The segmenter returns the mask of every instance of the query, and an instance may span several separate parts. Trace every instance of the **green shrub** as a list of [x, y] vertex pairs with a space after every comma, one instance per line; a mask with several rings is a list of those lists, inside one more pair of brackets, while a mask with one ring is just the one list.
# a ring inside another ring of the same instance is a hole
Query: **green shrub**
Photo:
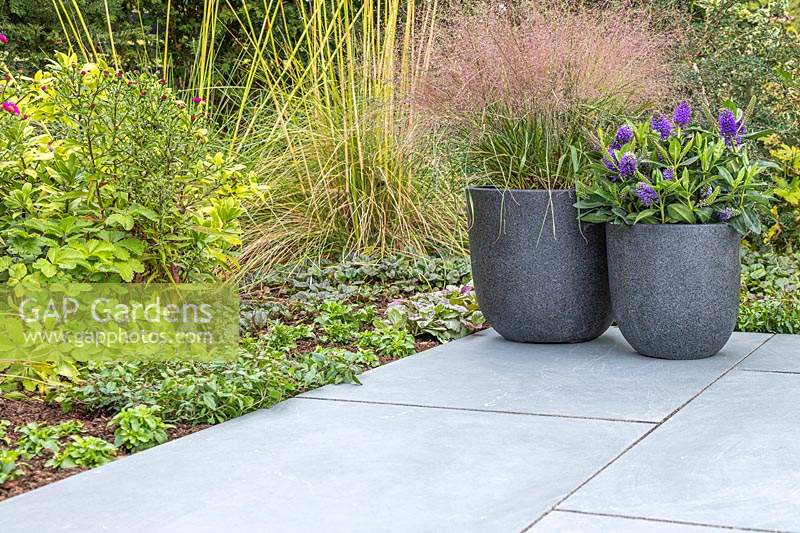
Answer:
[[407, 329], [415, 337], [425, 334], [433, 336], [441, 342], [445, 342], [465, 336], [481, 328], [484, 318], [478, 307], [477, 300], [471, 286], [467, 285], [460, 289], [455, 287], [431, 293], [422, 293], [407, 299], [392, 302], [385, 313], [384, 320], [395, 327]]
[[[252, 189], [241, 167], [215, 150], [203, 102], [183, 102], [153, 74], [116, 72], [103, 63], [80, 65], [74, 55], [57, 54], [57, 62], [30, 78], [9, 79], [4, 85], [4, 102], [0, 114], [0, 282], [8, 283], [198, 281], [214, 280], [215, 270], [235, 268], [234, 256], [240, 244], [239, 218], [242, 200]], [[70, 358], [54, 362], [2, 362], [0, 387], [7, 390], [19, 387], [47, 392], [64, 380], [75, 380], [79, 369]]]
[[369, 330], [362, 332], [358, 335], [358, 346], [362, 348], [371, 349], [375, 350], [379, 355], [395, 359], [405, 357], [415, 352], [414, 336], [404, 329], [400, 329], [383, 323], [379, 323], [374, 330]]
[[261, 343], [268, 349], [284, 352], [288, 352], [296, 348], [298, 340], [310, 338], [314, 338], [313, 327], [304, 324], [290, 325], [277, 321], [272, 323], [267, 334], [260, 339]]
[[[43, 64], [53, 50], [67, 49], [70, 42], [77, 46], [74, 34], [65, 37], [60, 18], [71, 22], [77, 27], [85, 48], [89, 48], [88, 40], [81, 29], [84, 22], [96, 50], [107, 58], [111, 57], [111, 40], [107, 27], [111, 27], [116, 52], [122, 65], [131, 68], [161, 63], [165, 43], [173, 76], [178, 81], [187, 82], [195, 64], [195, 55], [202, 27], [204, 3], [193, 0], [110, 0], [105, 1], [89, 0], [42, 2], [35, 0], [6, 0], [0, 4], [0, 28], [14, 37], [9, 47], [14, 59], [13, 67], [27, 71], [34, 65]], [[242, 43], [247, 37], [242, 34], [240, 21], [245, 20], [246, 14], [254, 21], [264, 19], [265, 3], [256, 0], [228, 4], [219, 10], [214, 30], [215, 48], [215, 67], [221, 79], [235, 75]], [[298, 41], [301, 25], [299, 12], [294, 2], [271, 3], [282, 11], [270, 28], [276, 35], [276, 40], [289, 46]], [[170, 16], [168, 42], [164, 42], [168, 8]], [[83, 20], [78, 20], [78, 10]]]
[[80, 436], [73, 436], [71, 442], [65, 445], [63, 449], [45, 464], [53, 468], [67, 469], [79, 467], [92, 468], [105, 464], [113, 460], [117, 453], [117, 448], [113, 445], [99, 438], [91, 436], [84, 437]]
[[800, 333], [800, 253], [782, 255], [766, 252], [749, 251], [742, 256], [742, 290], [737, 327], [741, 331], [776, 333]]
[[264, 350], [256, 354], [244, 352], [233, 362], [193, 362], [89, 364], [80, 384], [70, 385], [58, 395], [58, 399], [66, 409], [77, 402], [91, 409], [118, 411], [137, 405], [157, 405], [161, 408], [160, 416], [167, 423], [212, 424], [236, 417], [259, 408], [268, 407], [286, 398], [297, 387], [287, 374], [285, 354], [272, 350]]
[[60, 440], [65, 437], [74, 436], [80, 433], [83, 428], [83, 424], [75, 420], [71, 420], [52, 425], [45, 425], [35, 422], [31, 422], [23, 425], [16, 428], [16, 431], [20, 436], [16, 444], [17, 450], [27, 459], [41, 455], [46, 450], [53, 454], [57, 453], [60, 445]]
[[354, 341], [362, 327], [375, 318], [375, 310], [373, 306], [361, 306], [357, 308], [340, 302], [331, 300], [323, 302], [318, 309], [319, 314], [314, 321], [323, 328], [323, 340], [327, 342], [346, 344]]
[[14, 479], [25, 473], [19, 468], [24, 464], [19, 462], [21, 455], [20, 451], [0, 448], [0, 486], [6, 482]]
[[361, 384], [357, 376], [366, 369], [378, 366], [379, 360], [373, 353], [361, 350], [357, 352], [336, 348], [319, 348], [315, 351], [305, 355], [299, 360], [290, 371], [293, 377], [299, 381], [303, 388], [314, 388], [330, 384], [337, 384], [348, 383]]
[[124, 409], [112, 418], [108, 425], [115, 428], [115, 446], [121, 446], [134, 453], [166, 442], [168, 438], [167, 430], [174, 426], [164, 423], [158, 414], [162, 409], [158, 406], [138, 405], [134, 407]]
[[194, 281], [208, 279], [216, 268], [229, 268], [236, 263], [230, 254], [240, 244], [237, 218], [241, 212], [240, 202], [250, 189], [239, 165], [230, 163], [221, 153], [214, 153], [202, 102], [182, 102], [155, 76], [145, 73], [116, 73], [104, 63], [79, 65], [75, 56], [57, 54], [58, 62], [29, 82], [13, 80], [6, 85], [6, 103], [18, 105], [0, 115], [0, 238], [0, 281], [17, 282], [29, 275], [40, 281], [116, 281], [149, 280]]
[[684, 49], [687, 59], [683, 73], [685, 90], [698, 101], [749, 101], [752, 96], [759, 97], [759, 106], [752, 118], [753, 129], [774, 129], [782, 134], [788, 142], [798, 142], [800, 129], [800, 90], [794, 82], [800, 74], [800, 39], [791, 26], [792, 20], [788, 0], [734, 0], [721, 2], [716, 0], [697, 0], [693, 2], [677, 2], [678, 6], [688, 12], [690, 24]]

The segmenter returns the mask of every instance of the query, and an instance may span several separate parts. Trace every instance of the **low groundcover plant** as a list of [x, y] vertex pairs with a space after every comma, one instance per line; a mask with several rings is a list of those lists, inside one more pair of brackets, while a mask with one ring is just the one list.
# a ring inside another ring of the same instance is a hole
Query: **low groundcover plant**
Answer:
[[579, 187], [579, 200], [575, 205], [580, 211], [579, 218], [586, 222], [596, 223], [609, 222], [620, 225], [685, 223], [728, 223], [740, 234], [760, 233], [759, 209], [769, 206], [771, 199], [764, 191], [766, 185], [759, 179], [765, 170], [776, 165], [770, 162], [753, 159], [748, 155], [748, 143], [759, 133], [747, 133], [746, 122], [753, 109], [753, 102], [745, 112], [727, 103], [715, 120], [708, 109], [704, 110], [709, 127], [693, 123], [693, 110], [687, 102], [680, 102], [670, 117], [655, 113], [649, 120], [620, 125], [613, 136], [598, 129], [598, 150], [595, 154], [587, 183]]

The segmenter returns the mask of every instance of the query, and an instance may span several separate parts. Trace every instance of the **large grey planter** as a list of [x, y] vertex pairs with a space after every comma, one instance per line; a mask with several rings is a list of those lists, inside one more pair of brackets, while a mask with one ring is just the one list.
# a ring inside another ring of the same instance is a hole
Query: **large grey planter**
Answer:
[[607, 224], [608, 259], [612, 306], [622, 334], [635, 350], [644, 355], [668, 359], [698, 359], [714, 355], [725, 345], [735, 328], [738, 310], [740, 279], [740, 235], [726, 224], [689, 225], [679, 224], [648, 225], [644, 224], [626, 227]]
[[470, 187], [467, 191], [467, 208], [472, 272], [479, 305], [490, 325], [505, 338], [512, 341], [546, 343], [570, 343], [588, 341], [601, 335], [610, 325], [611, 317], [607, 275], [605, 237], [602, 225], [584, 224], [582, 232], [576, 220], [575, 192], [567, 190], [501, 190], [491, 187]]

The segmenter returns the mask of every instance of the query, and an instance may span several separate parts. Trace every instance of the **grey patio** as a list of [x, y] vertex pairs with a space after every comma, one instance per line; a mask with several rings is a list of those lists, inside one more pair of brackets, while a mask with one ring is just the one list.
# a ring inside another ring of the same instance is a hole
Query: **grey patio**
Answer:
[[363, 386], [330, 386], [0, 503], [1, 532], [98, 531], [349, 531], [633, 532], [800, 531], [800, 337], [737, 333], [718, 356], [700, 361], [665, 361], [636, 356], [614, 328], [594, 342], [574, 345], [528, 345], [505, 342], [489, 330], [363, 374]]

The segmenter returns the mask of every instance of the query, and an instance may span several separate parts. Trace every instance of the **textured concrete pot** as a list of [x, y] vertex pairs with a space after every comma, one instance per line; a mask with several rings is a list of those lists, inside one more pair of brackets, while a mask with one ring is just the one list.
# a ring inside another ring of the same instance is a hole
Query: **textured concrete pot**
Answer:
[[644, 355], [668, 359], [698, 359], [714, 355], [725, 345], [734, 330], [737, 319], [740, 283], [740, 236], [729, 226], [722, 224], [691, 225], [675, 224], [653, 225], [642, 224], [628, 227], [607, 224], [607, 233], [609, 273], [612, 307], [622, 334], [635, 350]]
[[588, 341], [601, 335], [611, 324], [610, 303], [607, 276], [605, 237], [602, 225], [584, 224], [581, 232], [576, 217], [574, 190], [502, 190], [491, 187], [470, 187], [467, 192], [467, 208], [472, 271], [479, 305], [491, 326], [506, 339], [519, 342], [568, 343]]

